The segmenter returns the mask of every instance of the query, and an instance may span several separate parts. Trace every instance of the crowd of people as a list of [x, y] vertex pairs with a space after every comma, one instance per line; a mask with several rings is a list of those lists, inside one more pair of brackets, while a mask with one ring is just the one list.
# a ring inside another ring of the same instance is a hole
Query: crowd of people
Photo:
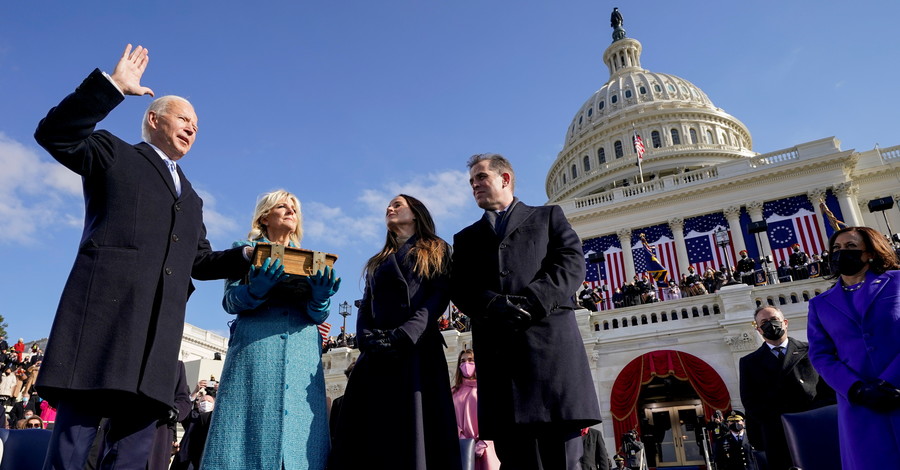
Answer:
[[35, 389], [34, 385], [39, 375], [44, 353], [36, 342], [27, 348], [23, 337], [10, 347], [5, 337], [0, 337], [0, 385], [0, 404], [3, 408], [3, 413], [0, 417], [0, 427], [15, 429], [34, 428], [28, 420], [34, 418], [40, 420], [42, 428], [52, 428], [55, 418], [56, 410], [40, 397]]
[[[329, 266], [308, 276], [290, 276], [279, 258], [250, 263], [255, 246], [264, 242], [299, 248], [303, 233], [300, 200], [287, 190], [271, 191], [259, 199], [250, 221], [250, 232], [226, 251], [211, 250], [202, 218], [202, 201], [177, 163], [190, 150], [197, 134], [197, 115], [189, 101], [172, 95], [153, 100], [142, 120], [143, 143], [132, 145], [94, 127], [128, 95], [154, 94], [140, 82], [149, 61], [147, 49], [128, 45], [111, 75], [96, 70], [41, 121], [34, 136], [53, 158], [83, 178], [87, 222], [74, 267], [64, 288], [43, 359], [23, 414], [23, 426], [43, 427], [34, 407], [46, 402], [56, 413], [44, 469], [167, 468], [174, 443], [171, 428], [179, 420], [186, 429], [171, 468], [219, 469], [368, 468], [459, 470], [465, 461], [483, 469], [508, 469], [608, 467], [592, 428], [602, 422], [595, 386], [575, 316], [575, 295], [586, 273], [581, 241], [558, 206], [529, 206], [515, 197], [515, 174], [509, 161], [499, 154], [474, 154], [467, 163], [470, 189], [483, 217], [454, 235], [452, 247], [439, 237], [428, 208], [412, 195], [398, 194], [386, 204], [384, 245], [365, 265], [365, 291], [359, 306], [355, 341], [360, 351], [339, 406], [329, 409], [325, 388], [320, 330], [342, 281]], [[900, 263], [880, 235], [862, 226], [837, 231], [829, 241], [829, 267], [838, 279], [833, 288], [810, 301], [808, 347], [787, 337], [787, 322], [777, 309], [758, 309], [753, 320], [766, 342], [760, 349], [764, 366], [819, 374], [836, 392], [844, 469], [900, 467], [900, 341]], [[186, 303], [194, 280], [225, 279], [224, 310], [234, 318], [221, 382], [199, 384], [191, 396], [178, 355]], [[472, 331], [474, 349], [460, 353], [454, 383], [449, 383], [441, 329], [460, 323]], [[741, 469], [751, 468], [745, 452], [743, 417], [735, 414], [715, 453], [742, 454]], [[780, 397], [753, 403], [757, 393], [742, 384], [748, 423], [765, 436], [767, 414]], [[711, 285], [690, 270], [679, 286], [669, 282], [669, 295], [698, 295], [721, 287], [714, 272]], [[629, 434], [613, 466], [647, 468], [636, 430]], [[656, 301], [656, 287], [644, 276], [629, 297], [618, 289], [622, 306]], [[803, 374], [790, 376], [803, 394], [818, 396], [817, 381]], [[463, 312], [441, 320], [451, 301]], [[759, 444], [775, 455], [774, 439], [767, 436]], [[763, 366], [742, 359], [742, 373]], [[24, 361], [23, 346], [13, 347], [18, 363]]]
[[[733, 268], [729, 266], [720, 266], [719, 269], [708, 268], [701, 274], [690, 265], [687, 273], [682, 273], [679, 279], [654, 280], [648, 273], [636, 274], [632, 281], [624, 283], [609, 293], [609, 285], [603, 284], [592, 287], [586, 280], [576, 295], [581, 306], [590, 311], [594, 312], [611, 308], [621, 308], [714, 293], [726, 285], [737, 283], [749, 285], [762, 285], [771, 281], [770, 277], [755, 259], [749, 256], [746, 250], [741, 250], [739, 259]], [[789, 259], [781, 260], [775, 272], [779, 282], [788, 282], [805, 279], [829, 276], [831, 272], [828, 251], [810, 257], [800, 249], [799, 244], [794, 244]]]

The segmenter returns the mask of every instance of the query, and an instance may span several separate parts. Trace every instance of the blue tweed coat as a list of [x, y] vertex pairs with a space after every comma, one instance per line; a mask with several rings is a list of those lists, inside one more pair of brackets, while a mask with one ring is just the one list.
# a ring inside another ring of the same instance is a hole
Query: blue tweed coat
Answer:
[[[235, 279], [227, 280], [223, 305], [228, 313], [237, 314], [236, 325], [231, 337], [201, 468], [205, 470], [234, 469], [324, 469], [329, 451], [329, 437], [324, 376], [321, 359], [322, 339], [316, 326], [327, 318], [328, 313], [307, 312], [305, 299], [293, 298], [278, 292], [271, 293], [265, 300], [254, 300], [249, 296], [246, 285]], [[255, 245], [255, 241], [237, 241], [234, 246]]]

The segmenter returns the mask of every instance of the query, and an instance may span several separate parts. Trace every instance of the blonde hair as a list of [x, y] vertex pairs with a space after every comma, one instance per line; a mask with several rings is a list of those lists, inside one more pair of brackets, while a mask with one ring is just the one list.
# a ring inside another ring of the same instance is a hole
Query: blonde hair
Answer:
[[262, 195], [257, 202], [253, 217], [251, 221], [251, 229], [248, 235], [249, 241], [258, 240], [264, 237], [269, 239], [266, 226], [262, 224], [261, 220], [270, 214], [272, 209], [284, 200], [287, 199], [293, 204], [296, 210], [297, 224], [289, 239], [299, 248], [303, 236], [302, 223], [302, 214], [300, 202], [296, 196], [286, 190], [280, 189]]

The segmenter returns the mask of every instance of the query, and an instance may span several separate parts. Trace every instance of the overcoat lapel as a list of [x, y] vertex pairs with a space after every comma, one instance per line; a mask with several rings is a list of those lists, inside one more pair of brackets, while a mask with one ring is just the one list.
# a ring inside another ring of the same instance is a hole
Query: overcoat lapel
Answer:
[[853, 307], [847, 303], [846, 299], [840, 286], [842, 285], [840, 281], [838, 281], [834, 288], [830, 289], [821, 295], [831, 306], [854, 322], [858, 324], [861, 318], [853, 313]]
[[[174, 198], [178, 198], [177, 192], [174, 183], [174, 181], [168, 168], [158, 153], [148, 144], [143, 142], [135, 146], [139, 153], [150, 162], [157, 171], [159, 175], [165, 182], [171, 193]], [[178, 172], [182, 182], [182, 194], [186, 193], [186, 180], [181, 171], [180, 166], [176, 166]]]
[[788, 372], [801, 360], [807, 356], [807, 350], [801, 350], [793, 340], [789, 340], [787, 348], [785, 352], [786, 353], [782, 367], [782, 371]]
[[861, 313], [862, 317], [867, 316], [871, 309], [872, 304], [891, 280], [890, 276], [882, 274], [874, 277], [875, 278], [867, 277], [867, 282], [862, 288], [865, 292], [858, 293], [858, 295], [864, 295], [865, 305], [863, 311]]
[[506, 226], [505, 230], [502, 236], [502, 240], [506, 239], [534, 212], [534, 208], [517, 201], [513, 207], [507, 217]]

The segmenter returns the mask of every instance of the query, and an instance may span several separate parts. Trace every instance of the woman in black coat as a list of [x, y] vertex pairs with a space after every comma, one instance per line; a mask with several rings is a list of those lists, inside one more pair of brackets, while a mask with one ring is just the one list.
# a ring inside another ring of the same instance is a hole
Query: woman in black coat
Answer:
[[361, 353], [349, 378], [338, 421], [329, 470], [376, 468], [436, 470], [460, 468], [459, 445], [443, 339], [437, 321], [449, 304], [448, 282], [450, 246], [436, 235], [432, 218], [424, 205], [412, 196], [400, 195], [390, 201], [385, 217], [388, 230], [384, 248], [369, 260], [365, 269], [366, 286], [357, 321], [357, 332]]

